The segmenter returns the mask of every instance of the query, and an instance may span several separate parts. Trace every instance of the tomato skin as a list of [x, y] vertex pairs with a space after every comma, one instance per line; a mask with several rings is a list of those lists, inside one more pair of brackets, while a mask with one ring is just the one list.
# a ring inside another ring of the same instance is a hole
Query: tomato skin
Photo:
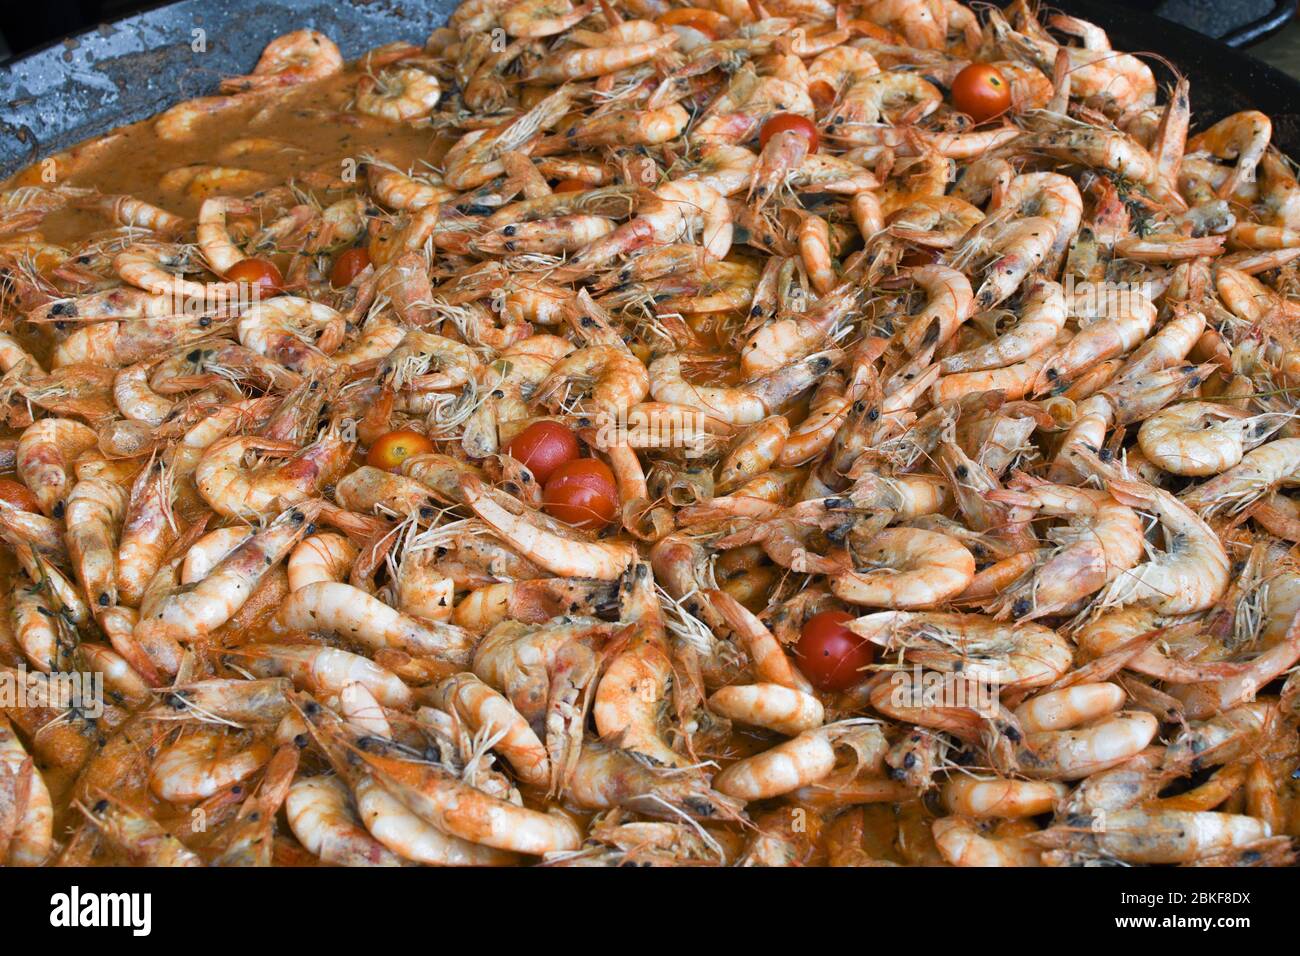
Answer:
[[959, 110], [971, 116], [976, 124], [982, 124], [1009, 110], [1011, 103], [1010, 85], [1000, 71], [990, 64], [973, 63], [961, 70], [953, 81], [951, 92], [952, 104]]
[[370, 255], [366, 249], [358, 247], [349, 249], [341, 253], [335, 261], [331, 271], [330, 281], [333, 288], [340, 289], [349, 286], [357, 276], [367, 268], [371, 263]]
[[794, 652], [799, 669], [817, 689], [824, 691], [841, 691], [861, 682], [868, 676], [861, 670], [874, 660], [874, 647], [870, 642], [850, 631], [845, 624], [855, 619], [855, 615], [845, 611], [831, 610], [816, 614], [805, 622]]
[[258, 258], [245, 258], [234, 265], [223, 277], [228, 281], [249, 284], [261, 295], [273, 295], [282, 291], [284, 280], [278, 268], [270, 261]]
[[375, 441], [367, 453], [365, 462], [374, 467], [390, 471], [396, 471], [405, 459], [415, 455], [431, 452], [434, 446], [431, 440], [418, 432], [406, 429], [401, 429], [388, 432]]
[[597, 459], [579, 458], [557, 467], [543, 488], [543, 509], [553, 517], [579, 528], [587, 530], [598, 530], [609, 524], [618, 513], [618, 497], [615, 479], [609, 467]]
[[20, 510], [35, 513], [39, 512], [39, 503], [35, 496], [25, 485], [18, 481], [6, 478], [0, 478], [0, 500]]
[[815, 124], [807, 118], [794, 113], [776, 113], [764, 123], [760, 132], [760, 149], [765, 148], [770, 139], [779, 132], [790, 131], [800, 134], [808, 141], [808, 153], [816, 152], [818, 148], [820, 139]]
[[586, 191], [591, 187], [585, 182], [579, 179], [563, 179], [553, 187], [553, 193], [560, 193], [581, 192]]
[[556, 470], [565, 464], [578, 458], [581, 450], [578, 441], [572, 430], [559, 423], [547, 420], [535, 422], [511, 439], [506, 448], [508, 453], [528, 467], [538, 482], [544, 485]]

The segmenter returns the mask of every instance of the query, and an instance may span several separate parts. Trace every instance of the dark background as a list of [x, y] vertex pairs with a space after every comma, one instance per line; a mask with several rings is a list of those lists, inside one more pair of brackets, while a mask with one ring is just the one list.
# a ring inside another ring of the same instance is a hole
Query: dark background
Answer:
[[[0, 0], [0, 62], [62, 38], [159, 4], [160, 0]], [[1211, 36], [1222, 37], [1247, 24], [1269, 20], [1269, 12], [1279, 10], [1290, 0], [1113, 0], [1117, 5], [1147, 10]], [[1277, 30], [1270, 20], [1271, 35], [1252, 36], [1248, 42], [1253, 55], [1295, 76], [1300, 77], [1300, 21], [1294, 20]]]
[[100, 23], [115, 20], [157, 4], [135, 0], [3, 0], [0, 4], [0, 38], [3, 42], [0, 58], [18, 55], [53, 41], [91, 28]]

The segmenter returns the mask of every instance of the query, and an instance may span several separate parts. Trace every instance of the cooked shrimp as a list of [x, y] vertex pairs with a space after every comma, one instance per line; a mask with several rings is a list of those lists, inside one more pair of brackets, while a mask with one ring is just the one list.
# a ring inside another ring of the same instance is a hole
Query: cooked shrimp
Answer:
[[1064, 784], [1054, 782], [1028, 781], [1000, 778], [991, 779], [976, 777], [954, 776], [945, 783], [943, 790], [943, 801], [952, 813], [967, 817], [1008, 819], [1035, 816], [1052, 811], [1057, 803], [1069, 792]]
[[1016, 770], [1032, 778], [1067, 780], [1081, 779], [1124, 762], [1142, 751], [1154, 738], [1159, 726], [1157, 719], [1149, 713], [1134, 711], [1105, 716], [1087, 725], [1071, 730], [1045, 730], [1027, 733], [1016, 753]]
[[294, 835], [305, 848], [323, 862], [341, 866], [398, 866], [402, 860], [368, 834], [352, 805], [346, 785], [335, 776], [301, 777], [292, 784], [285, 802], [287, 820]]
[[464, 664], [474, 639], [470, 633], [458, 627], [435, 621], [419, 621], [392, 608], [358, 588], [336, 581], [317, 581], [292, 592], [280, 606], [271, 626], [281, 633], [295, 631], [312, 631], [343, 636], [373, 649], [396, 648], [418, 657], [430, 657]]
[[958, 816], [936, 819], [932, 825], [935, 844], [945, 860], [952, 865], [962, 867], [1040, 866], [1041, 850], [1022, 836], [1005, 837], [985, 836], [978, 824]]
[[414, 813], [436, 826], [438, 830], [470, 842], [509, 851], [538, 855], [577, 848], [581, 841], [580, 833], [569, 817], [558, 813], [545, 814], [509, 803], [472, 788], [437, 767], [405, 761], [362, 751], [357, 754], [380, 782]]
[[15, 464], [18, 475], [35, 496], [44, 514], [58, 518], [64, 518], [67, 497], [73, 487], [70, 469], [77, 456], [98, 445], [98, 437], [94, 430], [72, 419], [46, 418], [34, 422], [24, 430], [18, 441]]
[[1240, 463], [1245, 452], [1268, 440], [1285, 423], [1278, 416], [1268, 414], [1252, 416], [1233, 407], [1207, 402], [1190, 401], [1165, 408], [1143, 421], [1137, 438], [1148, 459], [1164, 470], [1176, 474], [1200, 477], [1220, 474]]
[[221, 730], [197, 728], [172, 744], [154, 760], [150, 773], [151, 790], [161, 799], [181, 803], [188, 803], [207, 798], [221, 790], [248, 778], [271, 758], [271, 747], [257, 740], [243, 747], [230, 735]]
[[324, 533], [309, 536], [296, 546], [289, 556], [287, 567], [290, 591], [295, 591], [314, 583], [322, 581], [341, 581], [345, 579], [359, 551], [345, 536], [335, 533]]
[[[263, 516], [275, 508], [306, 499], [337, 477], [348, 463], [354, 444], [344, 440], [340, 429], [333, 427], [311, 445], [299, 449], [294, 443], [240, 436], [219, 440], [205, 451], [194, 472], [195, 483], [203, 497], [216, 512], [224, 516], [250, 518]], [[283, 464], [249, 471], [242, 466], [249, 452], [274, 452], [287, 458]]]
[[655, 400], [690, 407], [704, 407], [709, 415], [733, 424], [751, 424], [776, 411], [800, 393], [814, 386], [820, 378], [844, 360], [844, 354], [835, 349], [815, 353], [739, 387], [726, 387], [695, 385], [685, 380], [682, 374], [680, 359], [675, 355], [668, 355], [655, 359], [649, 367], [650, 393]]
[[[53, 849], [53, 826], [54, 812], [49, 791], [41, 774], [4, 717], [0, 717], [0, 776], [13, 783], [13, 793], [24, 793], [24, 798], [6, 806], [5, 854], [0, 861], [12, 866], [35, 866], [43, 864]], [[8, 814], [15, 811], [16, 819], [8, 818]]]
[[1078, 375], [1109, 359], [1126, 352], [1143, 339], [1153, 326], [1156, 316], [1155, 306], [1142, 293], [1135, 291], [1121, 297], [1116, 306], [1115, 315], [1098, 315], [1090, 324], [1084, 325], [1065, 347], [1048, 358], [1039, 372], [1034, 384], [1034, 393], [1058, 392]]
[[[624, 413], [643, 399], [650, 390], [650, 377], [642, 364], [628, 352], [612, 346], [594, 346], [572, 352], [553, 365], [548, 376], [537, 388], [537, 397], [565, 406], [582, 397], [584, 391], [590, 391], [590, 409]], [[576, 385], [578, 394], [574, 395]]]
[[1227, 586], [1229, 562], [1220, 541], [1212, 529], [1185, 504], [1166, 492], [1132, 479], [1122, 478], [1114, 467], [1103, 463], [1088, 451], [1081, 455], [1092, 472], [1101, 476], [1109, 492], [1121, 503], [1146, 509], [1158, 516], [1165, 538], [1167, 550], [1136, 566], [1112, 582], [1100, 597], [1103, 606], [1139, 603], [1165, 613], [1184, 613], [1206, 609], [1220, 598]]
[[1250, 817], [1228, 813], [1167, 810], [1125, 809], [1105, 813], [1103, 826], [1089, 827], [1088, 817], [1069, 827], [1052, 827], [1042, 833], [1043, 845], [1054, 847], [1076, 847], [1132, 863], [1187, 863], [1208, 855], [1251, 843], [1271, 835], [1266, 823]]
[[678, 35], [670, 29], [655, 37], [635, 42], [559, 52], [542, 59], [524, 75], [529, 82], [553, 83], [592, 78], [631, 68], [654, 59], [678, 43]]
[[835, 742], [855, 721], [833, 724], [805, 731], [794, 738], [753, 757], [749, 757], [729, 766], [713, 778], [713, 787], [722, 793], [748, 802], [777, 796], [816, 782], [829, 775], [836, 764]]
[[128, 505], [128, 494], [120, 485], [103, 478], [89, 478], [76, 483], [67, 499], [66, 516], [69, 554], [80, 583], [89, 603], [96, 608], [105, 608], [117, 604], [118, 554], [118, 538]]
[[1003, 689], [1014, 687], [1028, 688], [1047, 685], [1066, 672], [1072, 661], [1072, 651], [1065, 639], [1050, 629], [1033, 623], [1019, 625], [1002, 623], [979, 615], [927, 612], [885, 611], [858, 618], [849, 626], [854, 632], [883, 647], [901, 650], [907, 658], [941, 671], [961, 672], [971, 679], [984, 680], [1001, 685]]
[[121, 853], [129, 863], [139, 866], [182, 867], [200, 867], [204, 862], [180, 841], [151, 818], [101, 792], [98, 799], [89, 809], [78, 802], [77, 807], [105, 841]]
[[331, 328], [341, 326], [344, 320], [341, 314], [328, 306], [293, 296], [278, 296], [244, 310], [236, 327], [241, 344], [291, 370], [309, 373], [322, 372], [330, 367], [330, 360], [319, 346], [318, 337], [323, 337]]
[[202, 580], [227, 556], [252, 536], [252, 530], [242, 527], [233, 526], [214, 530], [206, 534], [193, 543], [186, 553], [180, 567], [180, 580], [182, 584], [190, 584]]
[[509, 854], [491, 851], [449, 834], [416, 814], [374, 777], [366, 775], [360, 778], [353, 787], [358, 813], [373, 837], [389, 850], [407, 860], [433, 865], [505, 865], [513, 860]]
[[603, 265], [615, 256], [651, 243], [670, 244], [700, 229], [703, 248], [715, 259], [724, 259], [731, 247], [733, 232], [733, 219], [731, 211], [722, 195], [701, 181], [673, 181], [655, 190], [652, 199], [638, 215], [605, 237], [594, 242], [573, 256], [561, 273], [566, 276], [577, 276]]
[[465, 672], [447, 678], [436, 688], [435, 699], [445, 709], [458, 713], [475, 733], [480, 733], [493, 742], [492, 747], [506, 759], [524, 782], [537, 786], [546, 786], [550, 779], [549, 757], [545, 746], [526, 721], [506, 698], [471, 673]]
[[[321, 502], [307, 502], [286, 510], [224, 558], [207, 576], [188, 589], [171, 589], [141, 599], [141, 620], [136, 628], [136, 638], [142, 641], [153, 639], [179, 641], [193, 641], [222, 625], [242, 607], [264, 575], [286, 557], [307, 532], [321, 509]], [[154, 579], [165, 584], [176, 575], [177, 567], [164, 567]]]
[[357, 110], [368, 115], [399, 122], [408, 122], [429, 115], [437, 105], [441, 97], [441, 88], [436, 76], [414, 68], [405, 68], [381, 73], [377, 76], [365, 75], [359, 83], [355, 103]]
[[810, 695], [813, 687], [790, 661], [781, 645], [761, 621], [731, 595], [719, 590], [705, 591], [704, 596], [743, 644], [749, 656], [755, 673], [762, 681], [773, 683]]
[[512, 37], [544, 37], [563, 33], [579, 23], [591, 13], [591, 6], [587, 4], [573, 4], [565, 0], [524, 0], [509, 5], [500, 16], [500, 23]]
[[1048, 533], [1057, 550], [1020, 582], [1008, 589], [997, 602], [998, 616], [1027, 620], [1061, 612], [1078, 600], [1096, 592], [1122, 576], [1137, 564], [1143, 553], [1142, 525], [1136, 513], [1105, 492], [1046, 483], [1029, 485], [1022, 491], [992, 492], [994, 499], [1067, 520], [1066, 526], [1051, 529]]
[[[240, 292], [238, 284], [228, 282], [202, 283], [185, 279], [180, 271], [188, 266], [188, 259], [162, 249], [142, 244], [127, 247], [114, 258], [114, 266], [119, 276], [125, 281], [155, 295], [166, 295], [174, 299], [173, 313], [184, 313], [186, 309], [185, 300], [197, 303], [219, 307], [238, 299]], [[178, 272], [169, 272], [166, 267], [175, 268]]]
[[267, 45], [250, 75], [225, 79], [220, 86], [224, 92], [266, 91], [319, 79], [339, 72], [344, 67], [344, 61], [336, 45], [326, 36], [314, 30], [306, 29], [281, 35]]
[[298, 687], [320, 695], [342, 695], [352, 684], [358, 684], [383, 706], [399, 708], [409, 707], [413, 701], [412, 694], [399, 677], [365, 657], [335, 648], [310, 645], [244, 644], [228, 653], [259, 677], [288, 677]]
[[230, 238], [227, 228], [227, 215], [232, 212], [247, 213], [252, 211], [251, 204], [238, 200], [219, 197], [206, 199], [200, 208], [196, 229], [196, 239], [204, 258], [212, 270], [218, 275], [224, 275], [246, 256]]
[[1182, 497], [1182, 503], [1208, 516], [1224, 511], [1236, 513], [1292, 478], [1296, 469], [1297, 455], [1300, 451], [1300, 439], [1282, 438], [1260, 446], [1245, 454], [1236, 465], [1191, 490]]
[[824, 718], [824, 710], [820, 701], [810, 694], [777, 684], [758, 683], [749, 685], [723, 687], [714, 692], [708, 699], [709, 707], [721, 716], [755, 726], [763, 727], [791, 737], [820, 726]]
[[467, 504], [506, 541], [523, 555], [558, 576], [597, 578], [603, 580], [615, 580], [636, 558], [635, 549], [621, 542], [589, 542], [563, 536], [544, 515], [529, 512], [514, 499], [494, 493], [478, 479], [467, 475], [461, 479], [461, 489]]
[[1067, 316], [1066, 302], [1060, 284], [1047, 280], [1036, 281], [1026, 292], [1018, 320], [1013, 327], [988, 344], [944, 358], [940, 363], [945, 375], [1003, 368], [1028, 360], [1053, 344], [1064, 326]]
[[71, 661], [71, 648], [62, 631], [60, 620], [50, 608], [39, 587], [18, 588], [11, 599], [10, 622], [13, 638], [30, 664], [38, 670], [47, 673], [64, 670]]
[[1119, 710], [1126, 699], [1123, 689], [1116, 684], [1106, 683], [1086, 683], [1038, 694], [1016, 708], [1015, 714], [1023, 730], [1030, 733], [1068, 729], [1088, 722]]
[[933, 607], [944, 603], [967, 588], [975, 575], [975, 560], [968, 550], [954, 538], [927, 530], [898, 528], [881, 531], [872, 539], [867, 547], [852, 553], [854, 569], [829, 576], [833, 594], [851, 603], [870, 607], [919, 608]]
[[1236, 113], [1221, 120], [1203, 132], [1192, 137], [1187, 144], [1187, 150], [1193, 153], [1204, 150], [1220, 158], [1237, 160], [1234, 170], [1219, 189], [1219, 196], [1230, 196], [1243, 184], [1255, 182], [1255, 170], [1266, 153], [1272, 134], [1272, 122], [1268, 116], [1258, 111], [1249, 110]]

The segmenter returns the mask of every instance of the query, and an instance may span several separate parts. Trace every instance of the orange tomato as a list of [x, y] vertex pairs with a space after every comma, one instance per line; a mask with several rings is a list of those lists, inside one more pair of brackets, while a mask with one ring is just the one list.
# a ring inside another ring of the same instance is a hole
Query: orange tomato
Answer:
[[384, 434], [372, 445], [367, 454], [366, 461], [371, 466], [390, 471], [396, 471], [404, 460], [414, 455], [427, 453], [433, 451], [433, 443], [429, 438], [415, 431], [404, 429], [399, 429]]
[[258, 258], [245, 258], [234, 265], [224, 276], [229, 281], [251, 285], [259, 295], [274, 295], [283, 289], [283, 278], [278, 268], [270, 261]]

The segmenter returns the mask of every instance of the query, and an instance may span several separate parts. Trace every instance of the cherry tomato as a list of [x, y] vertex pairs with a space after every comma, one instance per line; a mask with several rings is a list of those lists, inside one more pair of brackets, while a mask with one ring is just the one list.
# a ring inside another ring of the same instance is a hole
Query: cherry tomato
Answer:
[[581, 192], [586, 191], [592, 187], [587, 183], [579, 179], [563, 179], [553, 187], [553, 192], [558, 193]]
[[278, 268], [270, 261], [258, 258], [246, 258], [241, 260], [225, 273], [227, 281], [250, 284], [261, 295], [273, 295], [282, 290], [283, 278]]
[[396, 470], [407, 457], [433, 451], [433, 445], [430, 439], [415, 431], [401, 429], [388, 432], [382, 436], [372, 445], [367, 454], [366, 461], [371, 466], [391, 471]]
[[618, 499], [615, 479], [610, 469], [601, 461], [588, 458], [579, 458], [559, 466], [545, 484], [543, 491], [544, 510], [553, 517], [585, 530], [598, 530], [613, 520], [618, 510]]
[[703, 34], [711, 40], [721, 39], [731, 33], [732, 22], [724, 15], [712, 10], [687, 7], [670, 10], [655, 19], [658, 24], [669, 27], [680, 26], [691, 28]]
[[549, 421], [539, 421], [530, 425], [512, 439], [506, 449], [508, 453], [528, 467], [538, 481], [544, 485], [559, 467], [577, 458], [580, 450], [578, 440], [572, 431], [560, 423]]
[[951, 94], [953, 105], [959, 110], [969, 115], [979, 125], [1007, 111], [1011, 104], [1010, 86], [1001, 72], [994, 66], [982, 63], [975, 63], [964, 68], [957, 75], [952, 85]]
[[0, 478], [0, 500], [5, 502], [21, 510], [35, 513], [39, 511], [39, 504], [33, 493], [21, 482], [5, 478]]
[[339, 289], [349, 286], [355, 278], [371, 264], [370, 256], [366, 249], [358, 247], [349, 249], [340, 254], [333, 264], [330, 281], [334, 288]]
[[777, 132], [792, 131], [805, 137], [808, 143], [808, 152], [816, 152], [819, 144], [819, 135], [815, 125], [811, 120], [797, 114], [787, 113], [777, 113], [768, 119], [763, 125], [760, 132], [760, 148], [766, 147], [767, 143]]
[[808, 619], [803, 626], [800, 639], [795, 646], [795, 654], [799, 668], [818, 689], [825, 691], [840, 691], [859, 683], [868, 676], [861, 669], [870, 664], [874, 658], [874, 648], [867, 640], [851, 632], [845, 625], [856, 617], [848, 612], [831, 610], [819, 613]]

